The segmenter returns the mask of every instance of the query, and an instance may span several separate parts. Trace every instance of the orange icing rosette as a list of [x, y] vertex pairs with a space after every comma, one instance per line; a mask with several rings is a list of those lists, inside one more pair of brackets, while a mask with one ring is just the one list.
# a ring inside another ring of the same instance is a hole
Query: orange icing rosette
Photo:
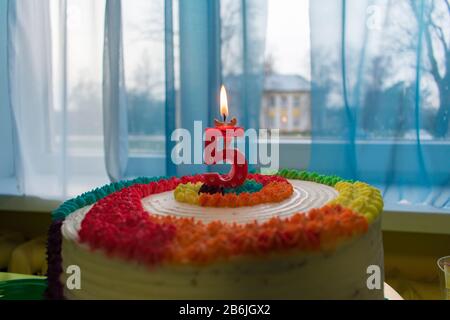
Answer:
[[206, 223], [187, 218], [177, 218], [169, 216], [163, 217], [157, 217], [151, 216], [150, 220], [157, 221], [164, 225], [173, 225], [176, 230], [175, 236], [167, 248], [165, 261], [177, 263], [192, 263], [203, 264], [218, 260], [224, 260], [231, 257], [244, 256], [259, 256], [270, 253], [280, 253], [292, 250], [311, 251], [317, 251], [325, 249], [332, 249], [345, 240], [364, 233], [368, 230], [368, 222], [364, 217], [355, 213], [351, 210], [338, 205], [328, 205], [318, 209], [313, 209], [306, 213], [298, 213], [286, 218], [274, 217], [263, 223], [253, 222], [242, 224], [233, 224], [217, 221]]
[[239, 194], [229, 193], [225, 194], [217, 193], [211, 194], [205, 193], [201, 193], [198, 200], [200, 205], [206, 207], [233, 207], [252, 206], [265, 203], [275, 203], [280, 202], [290, 197], [293, 193], [293, 188], [291, 184], [287, 182], [278, 182], [271, 182], [266, 185], [259, 191], [251, 193], [245, 192]]

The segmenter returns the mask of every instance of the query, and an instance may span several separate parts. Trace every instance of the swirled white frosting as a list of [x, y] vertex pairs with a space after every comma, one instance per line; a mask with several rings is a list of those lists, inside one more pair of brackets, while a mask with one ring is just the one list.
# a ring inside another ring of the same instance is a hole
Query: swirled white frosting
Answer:
[[207, 222], [218, 220], [225, 222], [245, 223], [255, 220], [261, 222], [276, 216], [283, 217], [287, 217], [298, 212], [305, 212], [313, 208], [319, 208], [336, 197], [338, 193], [334, 188], [314, 182], [295, 180], [288, 180], [293, 185], [294, 193], [290, 198], [278, 203], [270, 203], [247, 207], [229, 208], [201, 207], [186, 203], [175, 201], [173, 191], [152, 195], [143, 199], [142, 202], [145, 209], [153, 214], [162, 215], [171, 215], [181, 217], [190, 217]]

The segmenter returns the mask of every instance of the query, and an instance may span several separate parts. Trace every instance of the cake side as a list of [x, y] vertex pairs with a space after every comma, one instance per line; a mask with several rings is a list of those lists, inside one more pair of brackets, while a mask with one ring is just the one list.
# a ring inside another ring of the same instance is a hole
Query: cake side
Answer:
[[[63, 269], [74, 263], [81, 267], [83, 280], [81, 290], [64, 289], [64, 296], [69, 299], [249, 299], [383, 299], [383, 290], [369, 290], [366, 285], [367, 274], [366, 270], [368, 265], [382, 265], [382, 251], [379, 227], [379, 221], [375, 221], [368, 232], [360, 238], [344, 244], [334, 251], [305, 253], [298, 251], [252, 258], [237, 258], [226, 261], [212, 263], [205, 266], [185, 265], [161, 265], [150, 268], [144, 265], [109, 256], [101, 251], [92, 252], [88, 248], [66, 239], [63, 240]], [[63, 273], [61, 279], [63, 283], [67, 280], [67, 275]]]
[[[369, 290], [366, 284], [368, 265], [383, 265], [383, 258], [380, 225], [380, 220], [376, 220], [371, 226], [368, 232], [357, 239], [343, 243], [337, 250], [328, 251], [306, 252], [296, 250], [259, 257], [240, 257], [204, 265], [159, 265], [152, 267], [109, 256], [101, 250], [91, 251], [88, 247], [64, 238], [62, 255], [63, 269], [73, 264], [78, 265], [82, 271], [82, 286], [80, 290], [70, 290], [64, 287], [64, 296], [69, 299], [251, 299], [383, 299], [383, 290]], [[61, 279], [63, 284], [67, 279], [68, 275], [63, 273]]]

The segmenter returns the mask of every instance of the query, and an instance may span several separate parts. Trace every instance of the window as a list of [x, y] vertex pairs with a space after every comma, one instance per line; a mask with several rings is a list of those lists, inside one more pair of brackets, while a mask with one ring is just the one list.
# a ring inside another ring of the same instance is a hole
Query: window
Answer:
[[286, 95], [282, 95], [284, 96], [281, 96], [281, 107], [285, 108], [286, 106], [287, 108], [288, 103], [288, 99]]
[[[279, 106], [286, 109], [291, 107], [296, 108], [300, 106], [300, 93], [310, 95], [310, 87], [309, 83], [310, 75], [310, 68], [309, 5], [309, 0], [298, 0], [294, 1], [286, 0], [268, 0], [268, 13], [265, 56], [265, 83], [264, 90], [278, 91], [280, 95]], [[278, 128], [283, 129], [281, 133], [282, 137], [289, 138], [309, 138], [309, 132], [300, 134], [298, 128], [300, 122], [307, 122], [310, 128], [310, 119], [299, 119], [289, 112], [284, 115], [279, 115], [279, 121], [272, 121], [272, 128]], [[306, 108], [310, 108], [309, 103], [307, 103]]]
[[[103, 116], [102, 95], [103, 33], [105, 1], [69, 0], [67, 4], [67, 28], [66, 43], [67, 47], [66, 58], [61, 53], [60, 60], [66, 59], [67, 73], [66, 86], [67, 94], [66, 117], [67, 121], [66, 144], [67, 159], [66, 176], [67, 182], [66, 197], [78, 194], [96, 186], [105, 184], [108, 180], [104, 164]], [[54, 6], [52, 20], [53, 26], [52, 30], [55, 35], [61, 31], [57, 8]], [[50, 136], [59, 137], [55, 146], [55, 157], [59, 157], [58, 152], [64, 152], [61, 148], [65, 137], [54, 134]], [[57, 128], [57, 122], [61, 115], [62, 107], [56, 103], [53, 118], [54, 123], [52, 127]], [[59, 46], [55, 45], [53, 50], [59, 50]], [[59, 72], [64, 77], [62, 68]], [[55, 62], [54, 66], [61, 66]]]
[[274, 108], [276, 105], [276, 99], [274, 95], [269, 95], [269, 97], [267, 99], [268, 103], [267, 101], [267, 106], [270, 108]]
[[124, 49], [124, 61], [125, 79], [127, 91], [128, 108], [129, 156], [147, 155], [164, 157], [165, 153], [165, 132], [164, 128], [165, 116], [165, 71], [164, 66], [165, 62], [164, 53], [164, 1], [155, 1], [136, 0], [122, 6]]
[[270, 98], [270, 105], [272, 108], [276, 107], [276, 97], [273, 95], [271, 95]]
[[[396, 179], [403, 183], [417, 181], [416, 177], [429, 178], [441, 185], [448, 181], [447, 150], [449, 139], [449, 68], [448, 9], [443, 2], [420, 1], [421, 7], [414, 6], [414, 1], [387, 2], [388, 11], [379, 6], [384, 23], [380, 26], [367, 25], [367, 4], [356, 1], [330, 2], [325, 10], [322, 3], [305, 0], [267, 0], [268, 10], [258, 1], [223, 0], [218, 1], [136, 0], [126, 2], [78, 0], [67, 0], [67, 21], [63, 21], [65, 2], [50, 1], [37, 8], [18, 0], [7, 3], [20, 9], [21, 19], [6, 19], [5, 1], [1, 2], [0, 91], [1, 103], [13, 107], [0, 109], [0, 138], [3, 152], [0, 156], [0, 177], [13, 177], [22, 174], [14, 163], [16, 155], [23, 158], [27, 186], [25, 193], [48, 197], [77, 194], [108, 181], [105, 164], [111, 177], [111, 163], [120, 158], [120, 177], [161, 174], [172, 169], [168, 138], [174, 123], [189, 130], [196, 119], [210, 124], [218, 110], [214, 94], [222, 81], [229, 90], [230, 113], [245, 127], [265, 126], [281, 129], [281, 135], [291, 146], [283, 153], [284, 160], [295, 160], [291, 153], [296, 146], [309, 141], [313, 127], [312, 163], [325, 165], [316, 171], [338, 173], [336, 167], [342, 166], [342, 175], [358, 174], [362, 180], [382, 183]], [[111, 137], [105, 137], [103, 128], [105, 89], [102, 73], [113, 70], [119, 93], [105, 96], [125, 107], [127, 127], [107, 122], [106, 131], [113, 127]], [[6, 77], [6, 36], [17, 46], [8, 63], [29, 63], [35, 72], [26, 73], [27, 68], [12, 68]], [[105, 24], [119, 17], [123, 20], [107, 30], [115, 29], [105, 40]], [[107, 51], [103, 52], [104, 44], [114, 43], [123, 50], [114, 55]], [[111, 141], [120, 146], [120, 156], [113, 151], [105, 155], [104, 148]], [[173, 5], [173, 26], [165, 23], [171, 18], [164, 5]], [[314, 81], [314, 110], [311, 106], [311, 85]], [[318, 146], [328, 150], [329, 157], [317, 151]], [[415, 159], [408, 168], [402, 164], [406, 159]], [[167, 41], [174, 41], [174, 53]], [[311, 73], [310, 58], [314, 60], [314, 68]], [[105, 3], [109, 4], [107, 15], [105, 20]], [[126, 159], [129, 167], [122, 170]]]
[[294, 113], [293, 117], [294, 121], [293, 122], [294, 130], [299, 130], [300, 124], [301, 114], [299, 113]]

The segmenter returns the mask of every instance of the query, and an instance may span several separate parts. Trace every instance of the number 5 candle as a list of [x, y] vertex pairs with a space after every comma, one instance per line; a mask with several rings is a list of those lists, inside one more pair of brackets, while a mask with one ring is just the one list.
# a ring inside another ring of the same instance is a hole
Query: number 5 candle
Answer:
[[[205, 133], [205, 155], [204, 160], [207, 165], [215, 164], [221, 161], [231, 164], [231, 168], [228, 174], [222, 175], [218, 173], [205, 173], [205, 184], [209, 186], [227, 188], [234, 188], [244, 183], [248, 173], [248, 164], [243, 154], [238, 150], [230, 147], [233, 138], [244, 136], [244, 128], [236, 126], [237, 122], [237, 118], [232, 118], [230, 122], [225, 122], [228, 115], [228, 105], [226, 91], [223, 85], [220, 92], [220, 111], [223, 117], [223, 121], [214, 120], [215, 128], [206, 128]], [[223, 138], [223, 149], [218, 150], [218, 142], [219, 138]]]

